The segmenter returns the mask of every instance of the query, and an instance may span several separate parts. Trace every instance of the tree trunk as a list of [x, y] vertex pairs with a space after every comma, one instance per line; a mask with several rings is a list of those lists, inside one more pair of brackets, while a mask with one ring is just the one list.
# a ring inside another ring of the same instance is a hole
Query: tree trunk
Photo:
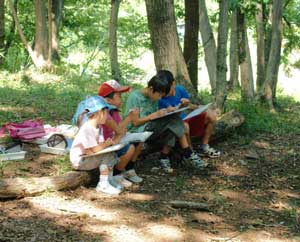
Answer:
[[112, 77], [116, 80], [121, 80], [121, 72], [119, 66], [118, 59], [117, 40], [117, 25], [118, 19], [119, 5], [120, 7], [121, 0], [111, 0], [111, 11], [109, 29], [109, 49], [110, 57], [111, 69]]
[[173, 0], [146, 0], [146, 7], [147, 11], [148, 23], [150, 31], [152, 47], [154, 54], [155, 65], [157, 70], [161, 70], [163, 69], [171, 71], [175, 77], [176, 81], [184, 85], [191, 94], [193, 99], [197, 96], [197, 92], [191, 83], [187, 68], [178, 39], [174, 9], [174, 4]]
[[239, 77], [238, 79], [239, 71], [239, 60], [238, 39], [237, 20], [237, 11], [235, 8], [232, 12], [231, 25], [230, 45], [230, 76], [229, 85], [230, 89], [233, 89], [239, 87]]
[[30, 196], [34, 195], [39, 194], [47, 190], [61, 190], [75, 188], [81, 185], [86, 185], [90, 183], [92, 179], [92, 173], [83, 171], [72, 171], [60, 176], [46, 177], [24, 178], [14, 178], [0, 179], [0, 198], [12, 198]]
[[[7, 36], [6, 41], [4, 53], [4, 55], [5, 57], [10, 47], [12, 42], [15, 35], [15, 28], [16, 26], [14, 18], [12, 18], [11, 23], [9, 30], [9, 32]], [[15, 0], [12, 0], [13, 7], [16, 13], [17, 13], [17, 2], [19, 1]]]
[[48, 31], [49, 35], [47, 36], [49, 37], [48, 40], [49, 45], [48, 48], [48, 52], [47, 67], [50, 68], [52, 64], [52, 26], [52, 18], [54, 18], [54, 16], [52, 16], [52, 0], [48, 0]]
[[48, 50], [48, 34], [47, 27], [46, 14], [46, 10], [45, 1], [41, 0], [34, 0], [35, 14], [36, 17], [35, 22], [35, 41], [34, 50], [36, 57], [37, 55], [38, 63], [38, 67], [44, 68], [47, 64]]
[[215, 94], [216, 88], [216, 71], [217, 53], [215, 40], [211, 26], [209, 21], [205, 0], [199, 0], [199, 24], [202, 42], [202, 45], [204, 49], [204, 53], [205, 61], [208, 72], [211, 88], [212, 95], [213, 94]]
[[265, 49], [264, 38], [265, 38], [264, 23], [264, 5], [262, 2], [256, 4], [256, 23], [257, 43], [257, 69], [256, 88], [256, 92], [261, 94], [261, 90], [265, 79], [265, 52], [264, 54]]
[[264, 98], [268, 103], [271, 110], [274, 110], [274, 99], [276, 92], [275, 88], [277, 83], [280, 60], [281, 47], [282, 37], [282, 18], [283, 4], [282, 0], [274, 0], [272, 9], [273, 13], [272, 20], [272, 35], [270, 51], [266, 73], [266, 79], [264, 87]]
[[248, 42], [247, 34], [246, 19], [244, 13], [242, 13], [239, 8], [237, 15], [238, 17], [238, 22], [239, 44], [239, 56], [240, 64], [241, 86], [241, 95], [243, 100], [251, 102], [254, 98], [254, 88], [253, 77], [251, 61], [250, 52]]
[[16, 9], [13, 2], [11, 1], [9, 1], [10, 10], [11, 10], [13, 17], [15, 23], [19, 34], [21, 39], [33, 62], [36, 67], [39, 67], [39, 62], [36, 56], [31, 47], [28, 43], [23, 33], [20, 25], [18, 19]]
[[5, 38], [5, 0], [0, 0], [0, 66], [3, 62], [4, 58]]
[[184, 57], [187, 64], [187, 66], [190, 78], [193, 85], [195, 89], [197, 89], [198, 83], [198, 49], [199, 27], [199, 4], [198, 0], [185, 0], [185, 24], [184, 47]]
[[59, 54], [59, 31], [62, 19], [62, 13], [64, 4], [64, 0], [52, 0], [52, 6], [51, 25], [52, 29], [51, 33], [52, 39], [51, 37], [52, 49], [52, 59], [54, 60], [58, 60], [60, 59]]
[[216, 89], [215, 102], [217, 107], [221, 110], [223, 110], [224, 105], [226, 98], [226, 92], [227, 82], [226, 78], [227, 66], [226, 61], [227, 49], [228, 27], [228, 16], [229, 4], [227, 0], [220, 0], [219, 3], [219, 10], [220, 12], [218, 30], [218, 45], [217, 50], [216, 83]]

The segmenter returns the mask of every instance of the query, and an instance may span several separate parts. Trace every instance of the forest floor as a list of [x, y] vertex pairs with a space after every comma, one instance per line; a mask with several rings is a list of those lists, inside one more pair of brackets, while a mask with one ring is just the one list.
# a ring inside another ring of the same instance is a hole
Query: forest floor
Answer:
[[[140, 160], [136, 171], [144, 180], [141, 185], [136, 185], [118, 196], [110, 197], [96, 192], [93, 187], [81, 187], [73, 190], [54, 192], [49, 191], [37, 196], [10, 200], [0, 201], [0, 242], [69, 241], [114, 241], [131, 242], [135, 241], [156, 242], [164, 241], [247, 242], [267, 242], [300, 241], [300, 136], [296, 134], [281, 136], [263, 134], [252, 140], [245, 141], [243, 137], [233, 136], [212, 145], [224, 152], [218, 159], [206, 159], [211, 165], [203, 171], [197, 171], [178, 166], [174, 175], [167, 175], [152, 167], [158, 166], [156, 155], [149, 155]], [[53, 156], [48, 154], [37, 154], [26, 162], [12, 162], [2, 168], [2, 177], [55, 175], [58, 169], [57, 163], [53, 164]], [[184, 208], [180, 209], [173, 208], [170, 203], [174, 200], [200, 202], [208, 204], [207, 211]]]

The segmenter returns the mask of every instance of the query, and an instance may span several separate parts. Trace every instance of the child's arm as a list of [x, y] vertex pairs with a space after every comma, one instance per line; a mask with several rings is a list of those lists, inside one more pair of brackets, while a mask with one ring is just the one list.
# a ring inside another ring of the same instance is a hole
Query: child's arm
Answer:
[[89, 155], [90, 154], [96, 153], [114, 144], [114, 141], [110, 138], [108, 138], [108, 139], [101, 143], [100, 143], [96, 146], [89, 148], [85, 149], [85, 154]]
[[132, 119], [132, 124], [137, 127], [138, 126], [143, 125], [145, 123], [155, 119], [162, 116], [168, 112], [167, 109], [163, 108], [165, 109], [161, 109], [155, 112], [150, 114], [150, 115], [143, 117], [141, 117], [135, 116], [133, 120]]

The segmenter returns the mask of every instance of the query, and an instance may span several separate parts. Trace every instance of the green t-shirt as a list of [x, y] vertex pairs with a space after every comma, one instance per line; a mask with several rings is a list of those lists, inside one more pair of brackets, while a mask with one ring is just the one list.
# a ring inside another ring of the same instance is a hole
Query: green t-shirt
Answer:
[[[125, 113], [127, 117], [128, 114], [130, 109], [137, 108], [139, 109], [139, 117], [141, 118], [149, 115], [154, 112], [158, 111], [158, 101], [153, 101], [148, 97], [144, 96], [140, 90], [136, 90], [131, 92], [127, 99], [126, 104], [126, 108]], [[129, 125], [128, 130], [131, 132], [143, 132], [145, 127], [146, 123], [138, 127], [136, 127], [131, 124]]]

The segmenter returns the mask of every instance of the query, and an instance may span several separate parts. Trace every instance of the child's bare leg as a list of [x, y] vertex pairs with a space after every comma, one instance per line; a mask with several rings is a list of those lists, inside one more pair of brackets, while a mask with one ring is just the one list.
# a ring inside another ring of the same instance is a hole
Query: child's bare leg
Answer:
[[161, 151], [161, 153], [168, 155], [170, 153], [171, 147], [167, 145], [164, 145]]
[[212, 111], [209, 110], [206, 115], [205, 120], [206, 126], [203, 138], [202, 139], [202, 143], [204, 144], [208, 144], [211, 136], [213, 132], [214, 128], [214, 125], [216, 121], [216, 113]]
[[143, 144], [144, 143], [140, 143], [135, 147], [135, 151], [133, 155], [132, 160], [133, 162], [137, 162], [136, 161], [141, 153], [142, 152]]
[[116, 167], [119, 171], [123, 171], [128, 163], [131, 161], [133, 156], [135, 152], [135, 147], [132, 145], [131, 144], [128, 150], [124, 155], [120, 157], [120, 163], [119, 161], [116, 165]]
[[192, 148], [192, 145], [190, 135], [190, 128], [188, 123], [184, 123], [185, 131], [185, 135], [186, 135], [189, 146]]
[[189, 147], [189, 145], [188, 140], [186, 135], [184, 134], [183, 136], [178, 139], [180, 144], [181, 148], [185, 149], [185, 148]]

